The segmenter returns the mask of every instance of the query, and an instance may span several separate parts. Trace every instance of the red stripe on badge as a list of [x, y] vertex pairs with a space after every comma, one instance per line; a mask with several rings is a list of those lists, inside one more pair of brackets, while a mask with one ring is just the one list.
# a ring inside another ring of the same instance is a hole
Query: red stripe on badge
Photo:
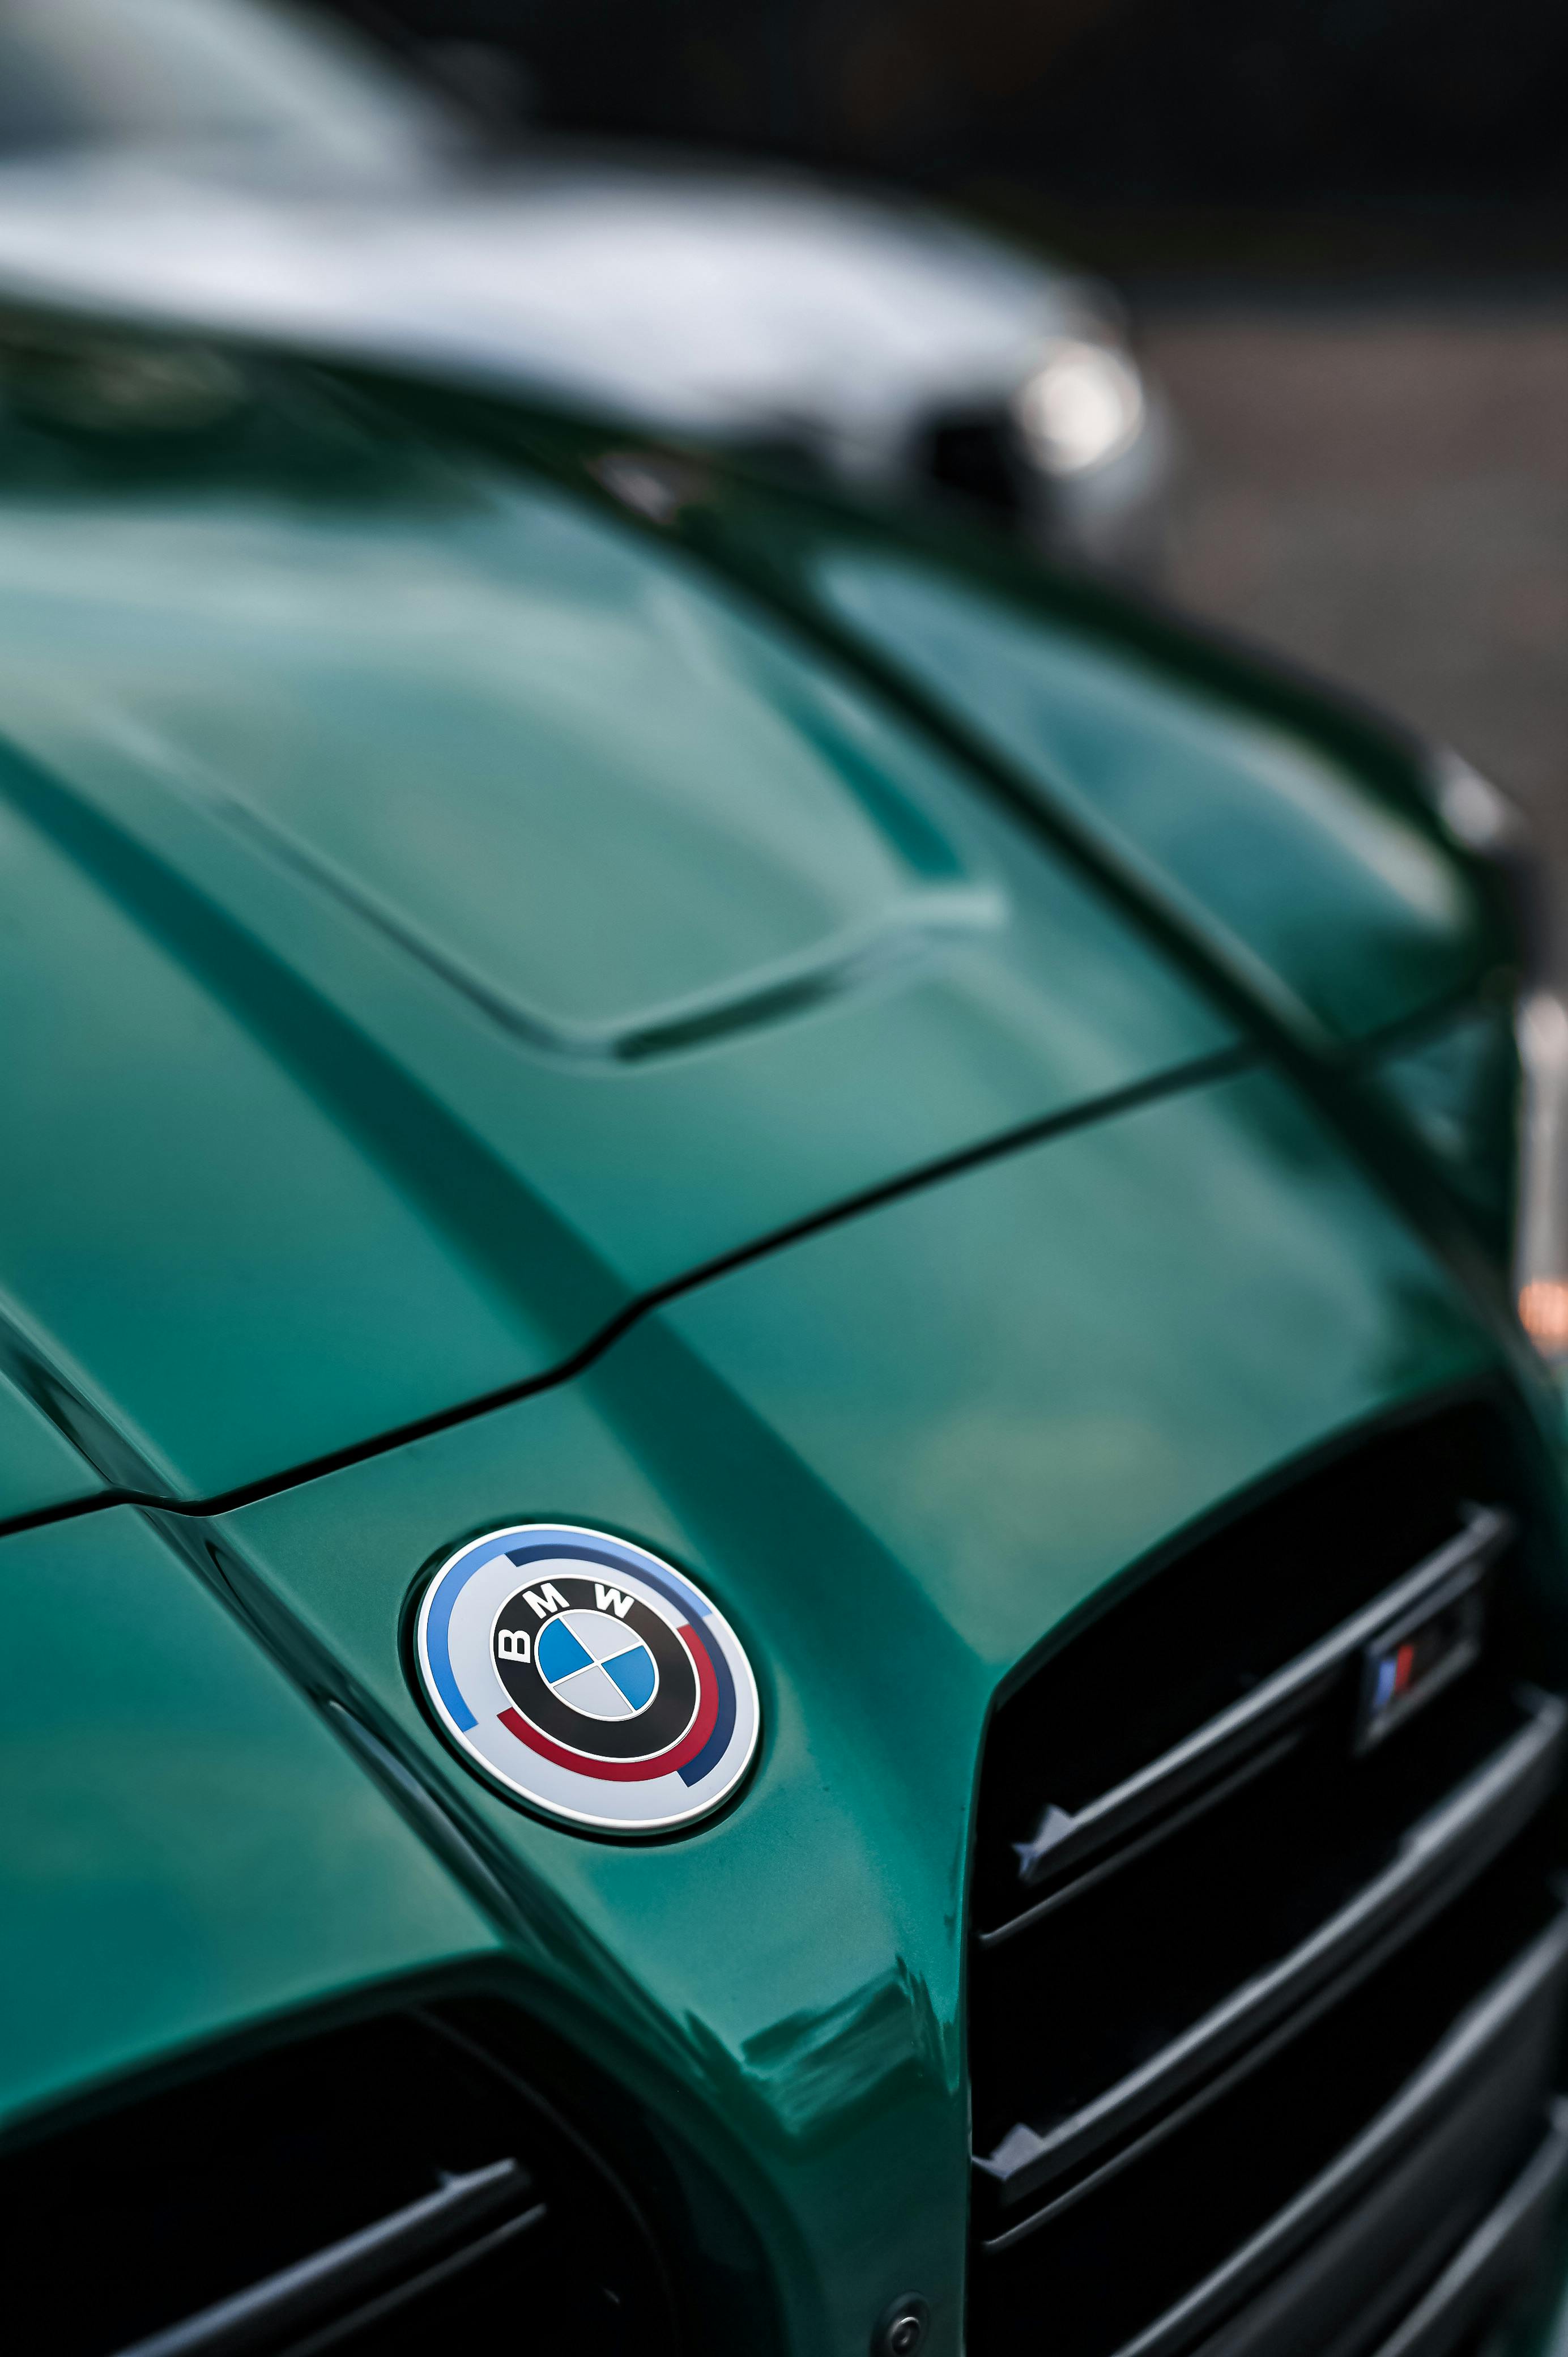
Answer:
[[698, 1677], [699, 1695], [696, 1716], [681, 1740], [663, 1753], [639, 1761], [604, 1760], [558, 1744], [531, 1726], [513, 1706], [498, 1715], [499, 1723], [535, 1753], [575, 1772], [605, 1781], [648, 1781], [675, 1772], [701, 1753], [713, 1731], [718, 1714], [718, 1684], [704, 1641], [695, 1629], [682, 1624], [678, 1631], [692, 1658]]

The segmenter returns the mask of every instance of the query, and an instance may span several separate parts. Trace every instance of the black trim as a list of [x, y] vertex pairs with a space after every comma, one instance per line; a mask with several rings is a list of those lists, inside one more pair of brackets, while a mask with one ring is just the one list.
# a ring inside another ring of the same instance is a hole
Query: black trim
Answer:
[[[1272, 1739], [1326, 1693], [1350, 1657], [1408, 1616], [1461, 1595], [1483, 1576], [1516, 1534], [1517, 1524], [1505, 1510], [1479, 1507], [1470, 1512], [1465, 1531], [1235, 1705], [1070, 1816], [1059, 1810], [1048, 1811], [1034, 1845], [1016, 1845], [1025, 1886], [1069, 1873], [1079, 1859], [1095, 1855], [1204, 1783], [1241, 1753], [1252, 1753], [1245, 1772], [1249, 1777], [1281, 1755]], [[1030, 1926], [1079, 1887], [1076, 1880], [978, 1937], [983, 1947], [993, 1946]], [[1203, 1805], [1237, 1788], [1241, 1771], [1204, 1797]]]
[[[532, 2179], [510, 2157], [464, 2175], [446, 2178], [436, 2191], [188, 2319], [124, 2348], [119, 2357], [234, 2357], [308, 2326], [380, 2284], [392, 2273], [413, 2266], [528, 2193]], [[434, 2280], [468, 2264], [544, 2218], [544, 2204], [538, 2202], [457, 2252], [447, 2251], [437, 2265], [426, 2266], [334, 2324], [329, 2336], [315, 2333], [306, 2346], [317, 2346], [417, 2295]]]
[[1551, 2127], [1527, 2166], [1395, 2332], [1374, 2353], [1374, 2357], [1439, 2357], [1529, 2266], [1534, 2255], [1534, 2246], [1568, 2178], [1568, 2104], [1558, 2098], [1550, 2108]]
[[[1469, 2150], [1495, 2114], [1507, 2117], [1518, 2105], [1512, 2078], [1536, 2070], [1536, 2041], [1547, 2034], [1568, 1966], [1568, 1918], [1565, 1911], [1465, 2014], [1423, 2065], [1363, 2132], [1285, 2207], [1182, 2298], [1116, 2351], [1116, 2357], [1168, 2357], [1241, 2309], [1237, 2328], [1203, 2348], [1251, 2347], [1275, 2307], [1293, 2313], [1310, 2279], [1331, 2287], [1351, 2242], [1382, 2243], [1380, 2209], [1414, 2192], [1417, 2204], [1454, 2157], [1463, 2172]], [[1406, 2325], [1435, 2303], [1438, 2288], [1461, 2274], [1469, 2284], [1478, 2276], [1480, 2244], [1512, 2231], [1521, 2212], [1534, 2217], [1546, 2200], [1534, 2173], [1549, 2151], [1552, 2190], [1568, 2167], [1568, 2107], [1553, 2106], [1552, 2136], [1409, 2318]], [[1420, 2340], [1405, 2343], [1403, 2328], [1377, 2357], [1426, 2357]], [[1024, 2226], [985, 2246], [999, 2251], [1030, 2229]]]
[[1322, 1986], [1354, 1969], [1358, 1977], [1425, 1921], [1493, 1858], [1550, 1794], [1562, 1772], [1568, 1707], [1557, 1697], [1534, 1692], [1526, 1699], [1530, 1717], [1517, 1734], [1406, 1834], [1391, 1864], [1277, 1963], [1252, 1977], [1145, 2062], [1044, 2135], [1015, 2126], [993, 2157], [976, 2156], [975, 2166], [996, 2183], [1004, 2199], [1016, 2200], [1058, 2178], [1121, 2136]]

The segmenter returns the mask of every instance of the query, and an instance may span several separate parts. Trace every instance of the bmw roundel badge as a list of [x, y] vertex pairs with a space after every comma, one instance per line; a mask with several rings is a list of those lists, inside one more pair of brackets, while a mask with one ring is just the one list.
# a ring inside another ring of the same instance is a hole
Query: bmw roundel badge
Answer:
[[629, 1542], [575, 1525], [528, 1524], [490, 1532], [452, 1555], [431, 1577], [417, 1617], [416, 1658], [423, 1688], [441, 1725], [472, 1767], [533, 1807], [578, 1825], [621, 1833], [668, 1831], [706, 1815], [736, 1789], [755, 1752], [760, 1724], [756, 1683], [740, 1641], [710, 1600], [672, 1566]]

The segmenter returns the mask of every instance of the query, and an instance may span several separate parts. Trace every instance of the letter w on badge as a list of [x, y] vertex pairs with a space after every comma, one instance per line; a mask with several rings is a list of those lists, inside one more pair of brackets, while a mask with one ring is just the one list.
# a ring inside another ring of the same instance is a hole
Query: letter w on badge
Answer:
[[629, 1610], [633, 1598], [614, 1587], [595, 1582], [595, 1591], [596, 1607], [600, 1612], [613, 1611], [618, 1619], [624, 1620]]

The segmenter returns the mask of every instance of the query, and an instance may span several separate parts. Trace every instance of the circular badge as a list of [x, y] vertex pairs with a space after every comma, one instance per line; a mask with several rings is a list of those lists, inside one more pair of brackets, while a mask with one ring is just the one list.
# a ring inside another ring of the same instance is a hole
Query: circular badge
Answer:
[[576, 1526], [529, 1524], [495, 1531], [465, 1545], [436, 1570], [422, 1599], [415, 1654], [423, 1688], [441, 1724], [473, 1768], [530, 1804], [571, 1823], [614, 1832], [662, 1832], [702, 1817], [733, 1792], [754, 1754], [760, 1725], [756, 1683], [738, 1638], [710, 1600], [667, 1563], [627, 1541]]

